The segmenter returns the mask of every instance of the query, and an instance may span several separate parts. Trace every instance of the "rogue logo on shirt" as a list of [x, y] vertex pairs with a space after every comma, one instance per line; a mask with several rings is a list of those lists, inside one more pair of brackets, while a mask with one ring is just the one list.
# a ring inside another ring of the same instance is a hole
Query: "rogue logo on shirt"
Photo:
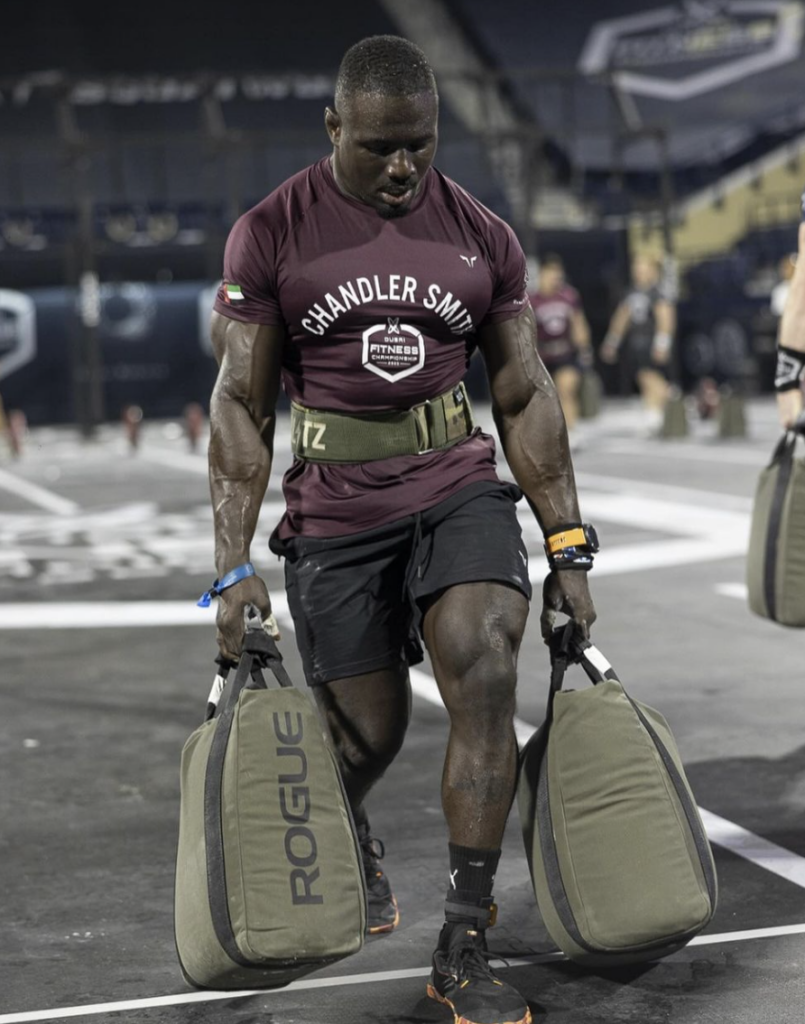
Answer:
[[394, 382], [410, 375], [423, 367], [425, 359], [425, 348], [423, 336], [416, 328], [407, 324], [400, 324], [399, 317], [389, 317], [385, 325], [379, 324], [366, 330], [363, 334], [363, 351], [362, 364], [370, 371], [390, 382]]

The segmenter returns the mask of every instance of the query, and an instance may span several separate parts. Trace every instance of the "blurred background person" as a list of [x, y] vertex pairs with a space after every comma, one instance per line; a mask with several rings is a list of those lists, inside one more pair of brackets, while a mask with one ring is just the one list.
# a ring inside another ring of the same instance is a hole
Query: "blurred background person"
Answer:
[[779, 282], [773, 287], [770, 297], [770, 309], [773, 315], [778, 318], [782, 317], [790, 287], [796, 261], [796, 254], [792, 253], [786, 255], [779, 260], [778, 267]]
[[537, 324], [539, 353], [557, 388], [572, 444], [576, 441], [573, 432], [579, 418], [579, 394], [583, 368], [591, 365], [592, 357], [589, 326], [583, 310], [579, 293], [566, 282], [564, 265], [561, 257], [554, 253], [549, 253], [540, 261], [535, 289], [529, 296]]
[[630, 374], [634, 374], [647, 415], [647, 426], [652, 433], [660, 430], [669, 393], [668, 372], [676, 323], [676, 307], [664, 293], [661, 283], [661, 266], [660, 261], [646, 254], [638, 254], [633, 259], [631, 266], [631, 286], [613, 314], [600, 353], [602, 361], [612, 364], [625, 352]]
[[802, 378], [805, 373], [805, 271], [803, 267], [805, 250], [805, 221], [799, 225], [798, 244], [798, 257], [792, 265], [792, 275], [782, 311], [778, 337], [778, 361], [775, 382], [780, 423], [786, 429], [791, 428], [803, 412]]

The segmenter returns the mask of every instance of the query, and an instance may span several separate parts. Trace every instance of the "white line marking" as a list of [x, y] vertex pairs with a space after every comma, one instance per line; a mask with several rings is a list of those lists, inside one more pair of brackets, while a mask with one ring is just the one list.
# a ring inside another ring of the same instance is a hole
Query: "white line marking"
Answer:
[[575, 475], [576, 481], [580, 488], [606, 491], [618, 494], [633, 493], [637, 488], [644, 497], [667, 501], [710, 505], [717, 509], [741, 512], [752, 512], [752, 499], [748, 497], [684, 486], [657, 483], [643, 479], [617, 477], [578, 470]]
[[80, 506], [76, 503], [38, 485], [17, 476], [5, 470], [0, 469], [0, 490], [5, 490], [47, 510], [62, 515], [74, 515], [80, 511]]
[[805, 859], [711, 812], [700, 808], [700, 813], [708, 835], [711, 840], [726, 849], [760, 867], [798, 886], [805, 888]]
[[765, 450], [746, 447], [733, 447], [725, 444], [709, 445], [694, 441], [688, 444], [664, 441], [655, 445], [648, 445], [627, 441], [615, 441], [605, 444], [606, 452], [613, 454], [623, 454], [647, 458], [655, 462], [671, 458], [710, 463], [747, 465], [755, 466], [759, 469], [769, 461], [769, 453]]
[[746, 584], [737, 582], [730, 582], [715, 585], [715, 591], [721, 595], [746, 601], [748, 598], [748, 589]]
[[[33, 602], [0, 604], [0, 630], [96, 628], [128, 628], [184, 626], [203, 626], [210, 630], [214, 625], [216, 610], [215, 603], [206, 609], [197, 608], [194, 597], [179, 601]], [[271, 597], [276, 616], [290, 620], [285, 594], [277, 594]]]
[[[14, 1012], [0, 1015], [0, 1024], [28, 1024], [34, 1022], [161, 1007], [244, 999], [257, 996], [269, 999], [273, 990], [258, 990], [189, 992], [165, 996], [105, 1003], [90, 1004], [39, 1011]], [[279, 994], [309, 990], [333, 988], [427, 977], [431, 971], [431, 966], [298, 981], [275, 991]], [[689, 946], [705, 946], [805, 934], [805, 924], [792, 925], [698, 936], [690, 942]], [[556, 951], [504, 961], [492, 961], [495, 968], [533, 966], [565, 959], [562, 953]], [[676, 953], [669, 959], [673, 960], [682, 954]]]
[[166, 448], [155, 447], [149, 443], [138, 452], [138, 461], [145, 462], [151, 462], [171, 468], [178, 469], [198, 475], [208, 477], [208, 457], [187, 452], [174, 451]]

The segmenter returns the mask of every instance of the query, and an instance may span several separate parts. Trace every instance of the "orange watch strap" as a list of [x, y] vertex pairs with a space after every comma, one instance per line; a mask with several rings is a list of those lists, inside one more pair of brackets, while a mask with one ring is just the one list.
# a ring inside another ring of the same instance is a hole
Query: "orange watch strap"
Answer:
[[588, 544], [584, 529], [579, 526], [547, 536], [545, 544], [549, 556], [569, 547], [583, 546]]

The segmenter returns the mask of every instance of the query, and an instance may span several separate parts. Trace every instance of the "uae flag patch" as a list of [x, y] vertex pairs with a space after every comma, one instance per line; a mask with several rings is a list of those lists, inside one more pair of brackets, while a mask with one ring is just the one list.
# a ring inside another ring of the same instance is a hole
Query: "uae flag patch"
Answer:
[[225, 281], [223, 288], [225, 301], [228, 303], [243, 301], [245, 298], [239, 285], [233, 284]]

